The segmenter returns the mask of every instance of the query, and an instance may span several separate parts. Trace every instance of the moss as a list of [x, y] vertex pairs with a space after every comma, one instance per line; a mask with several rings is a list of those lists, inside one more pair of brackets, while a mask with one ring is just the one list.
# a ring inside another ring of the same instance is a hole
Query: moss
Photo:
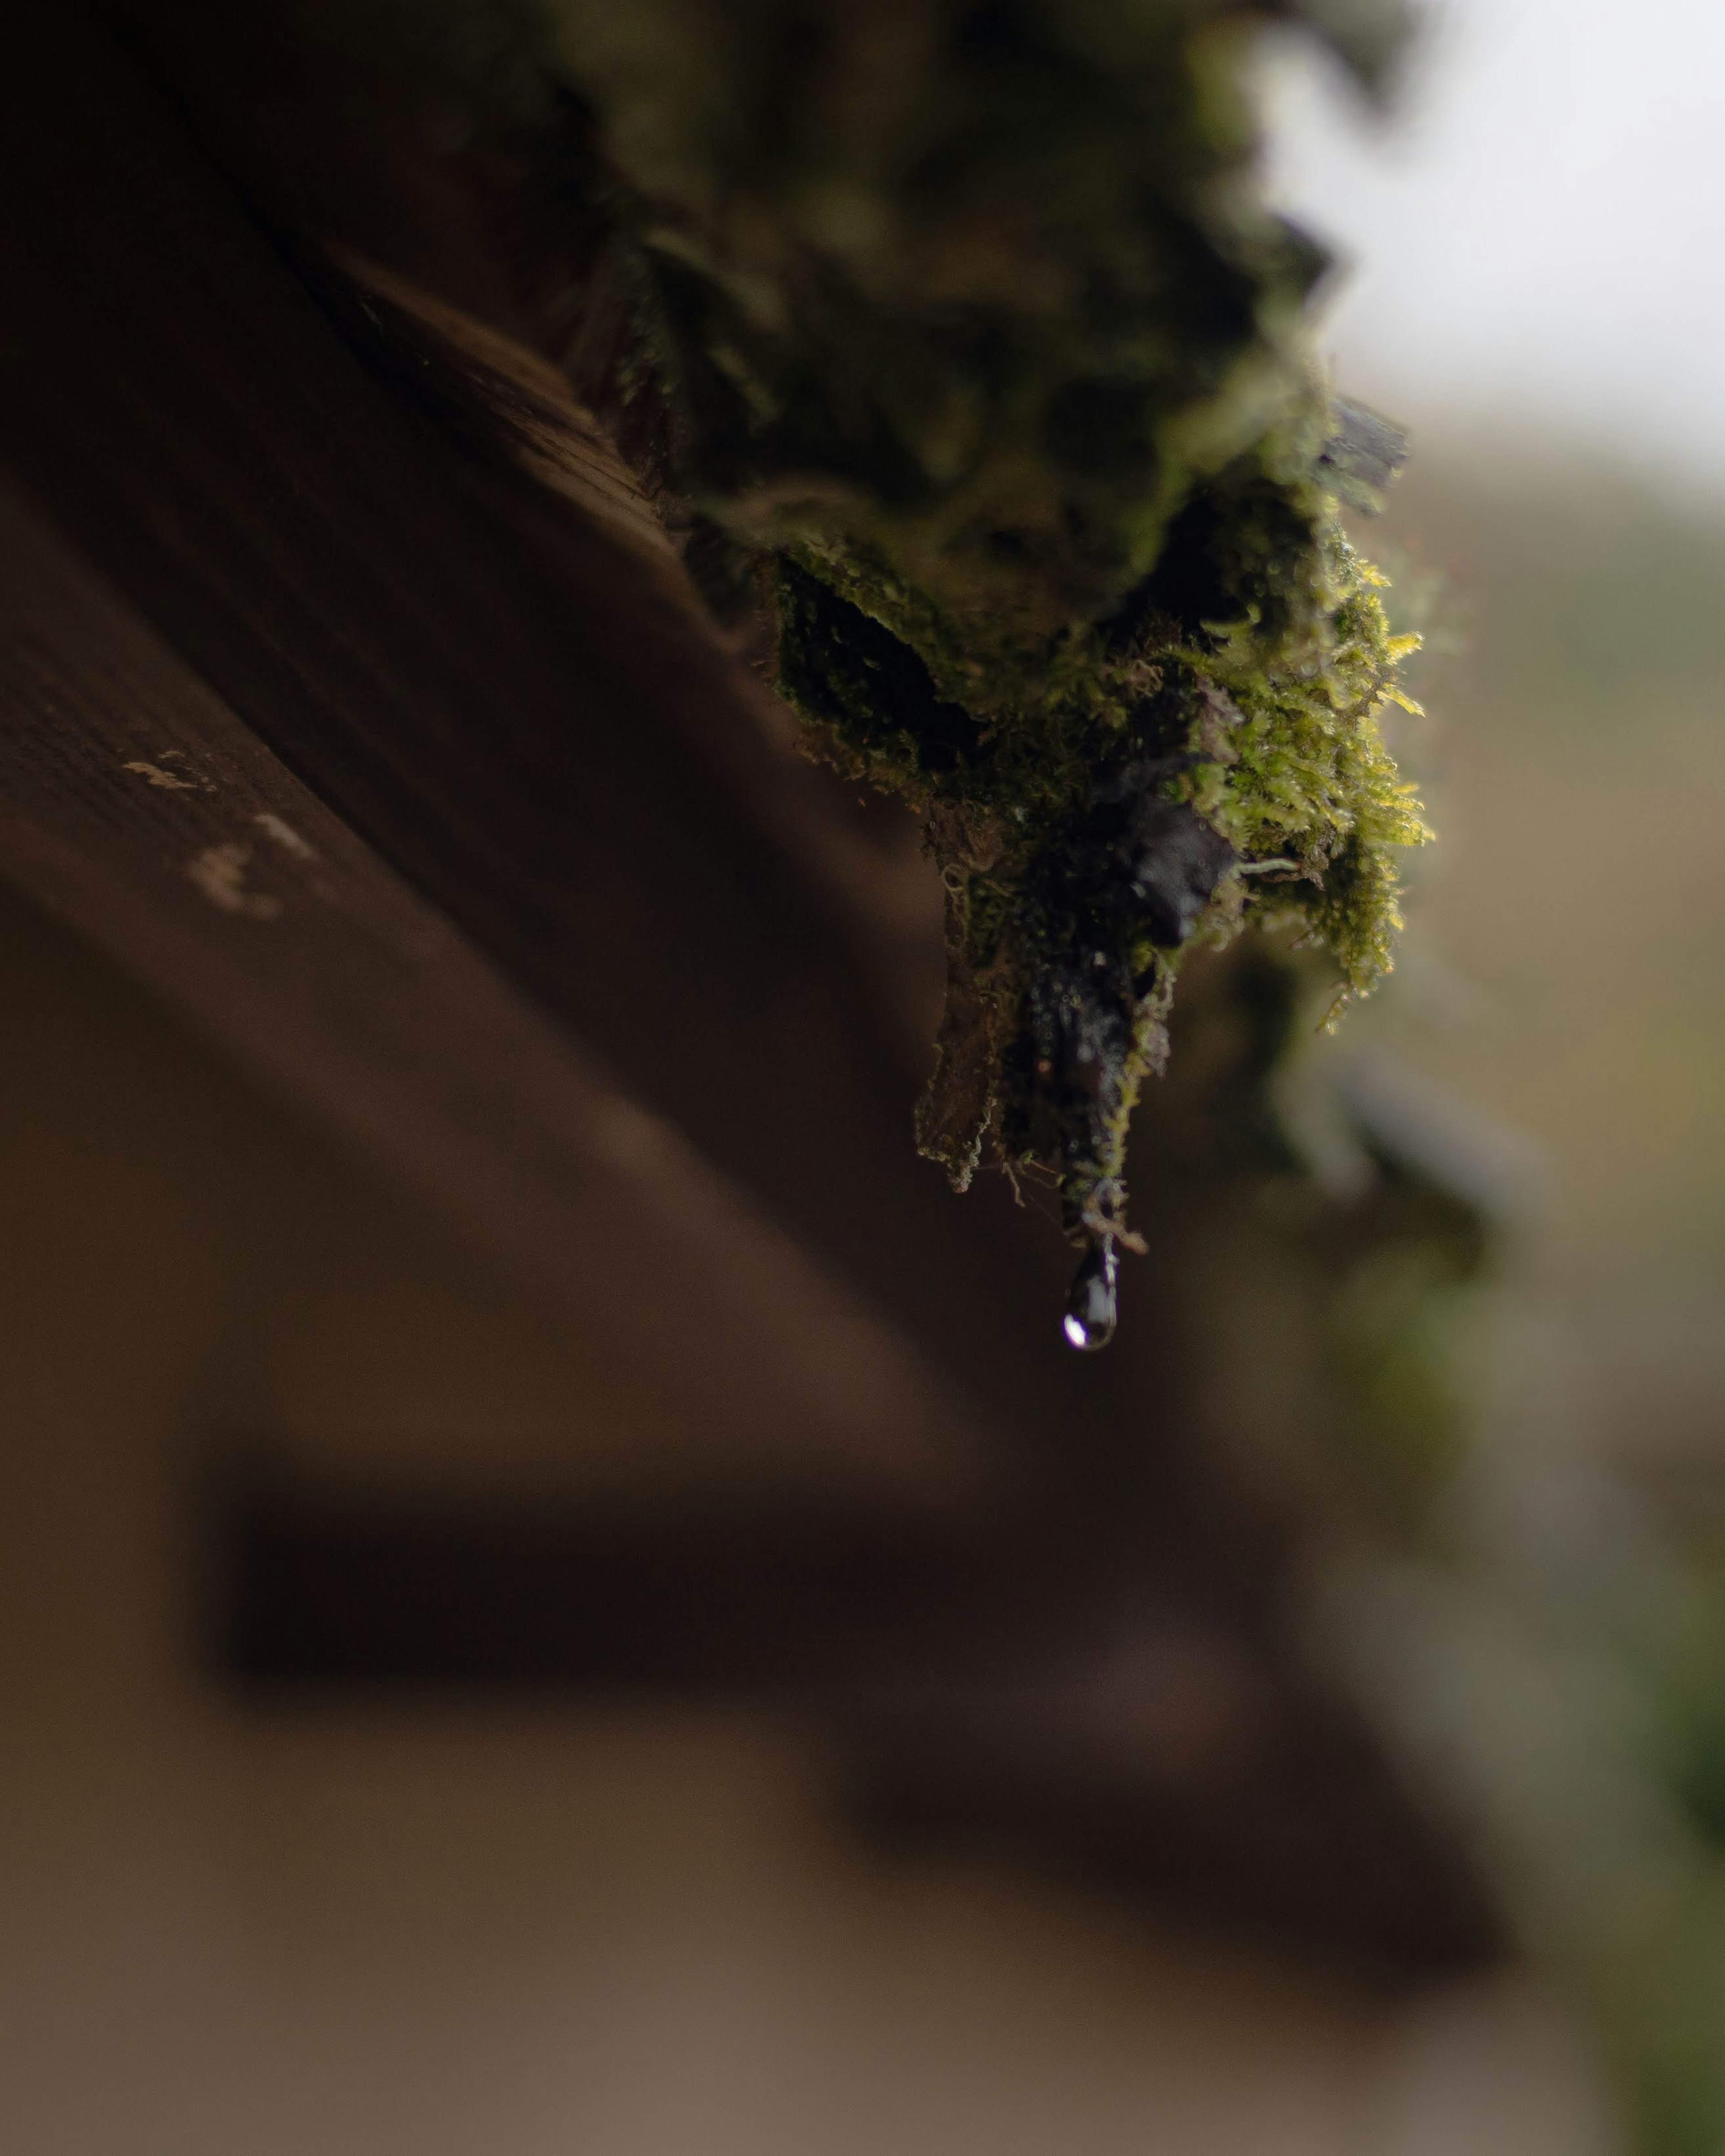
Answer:
[[[1368, 569], [1341, 535], [1336, 500], [1379, 486], [1400, 454], [1392, 429], [1357, 413], [1338, 425], [1305, 349], [1305, 310], [1326, 258], [1261, 199], [1249, 73], [1264, 8], [1229, 0], [635, 0], [625, 9], [561, 0], [422, 0], [440, 51], [476, 54], [521, 115], [521, 54], [531, 49], [562, 147], [541, 161], [542, 205], [578, 263], [565, 364], [699, 551], [704, 588], [771, 590], [781, 684], [819, 754], [916, 806], [948, 892], [950, 993], [919, 1139], [962, 1188], [985, 1153], [1057, 1178], [1075, 1237], [1122, 1232], [1126, 1131], [1141, 1083], [1166, 1055], [1165, 1014], [1184, 953], [1252, 920], [1292, 914], [1333, 951], [1346, 993], [1363, 993], [1388, 967], [1397, 917], [1394, 849], [1424, 836], [1377, 726], [1398, 655]], [[1325, 38], [1368, 82], [1394, 49], [1399, 11], [1389, 0], [1286, 0], [1272, 12]]]
[[657, 299], [636, 314], [638, 352], [679, 415], [666, 481], [711, 528], [771, 566], [781, 685], [823, 755], [917, 807], [948, 893], [949, 994], [919, 1140], [962, 1188], [985, 1153], [1055, 1176], [1075, 1235], [1122, 1227], [1126, 1132], [1141, 1084], [1166, 1054], [1165, 1014], [1183, 952], [1257, 918], [1295, 914], [1333, 950], [1347, 993], [1363, 993], [1388, 968], [1397, 916], [1394, 849], [1424, 836], [1377, 727], [1397, 657], [1368, 571], [1341, 535], [1335, 494], [1383, 480], [1398, 452], [1381, 423], [1337, 428], [1301, 343], [1304, 307], [1324, 258], [1259, 200], [1247, 72], [1256, 11], [1223, 0], [920, 0], [856, 12], [794, 0], [648, 0], [621, 14], [556, 2], [547, 9], [554, 61], [592, 110], [639, 273]]
[[1036, 642], [1004, 641], [992, 622], [978, 631], [896, 567], [884, 549], [796, 544], [781, 551], [778, 576], [781, 684], [835, 762], [918, 806], [948, 892], [949, 996], [937, 1071], [920, 1117], [921, 1142], [963, 1188], [989, 1143], [1013, 1167], [1040, 1165], [1059, 1178], [1074, 1230], [1121, 1223], [1126, 1132], [1141, 1083], [1166, 1055], [1165, 1014], [1183, 954], [1195, 943], [1224, 940], [1250, 921], [1296, 918], [1335, 956], [1343, 997], [1368, 992], [1389, 968], [1399, 919], [1397, 850], [1427, 835], [1410, 789], [1399, 780], [1378, 722], [1409, 640], [1390, 634], [1373, 569], [1355, 554], [1314, 471], [1277, 480], [1261, 453], [1236, 462], [1184, 506], [1156, 567], [1102, 620], [1073, 624]]

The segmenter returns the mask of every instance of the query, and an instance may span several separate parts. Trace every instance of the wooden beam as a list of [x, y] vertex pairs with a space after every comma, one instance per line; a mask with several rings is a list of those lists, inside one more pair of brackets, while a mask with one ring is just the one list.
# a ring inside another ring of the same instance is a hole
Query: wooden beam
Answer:
[[268, 1473], [218, 1489], [211, 1511], [206, 1642], [217, 1673], [258, 1706], [336, 1698], [747, 1702], [802, 1716], [838, 1747], [854, 1817], [896, 1847], [1002, 1854], [1122, 1901], [1366, 1964], [1375, 1976], [1425, 1980], [1502, 1954], [1502, 1928], [1467, 1865], [1413, 1809], [1365, 1736], [1271, 1645], [1240, 1625], [1203, 1570], [1099, 1562], [1091, 1537], [1034, 1516], [936, 1520], [850, 1504], [481, 1504], [274, 1479]]
[[[883, 1820], [1017, 1836], [1118, 1888], [1275, 1911], [1275, 1922], [1430, 1961], [1481, 1932], [1465, 1894], [1358, 1732], [1315, 1703], [1274, 1640], [1291, 1522], [1246, 1498], [1171, 1428], [1155, 1261], [1129, 1278], [1122, 1341], [1106, 1358], [1072, 1358], [1056, 1331], [1068, 1253], [999, 1185], [957, 1202], [909, 1144], [917, 1068], [902, 1052], [889, 947], [829, 844], [813, 776], [774, 739], [757, 683], [715, 629], [556, 383], [375, 273], [367, 285], [277, 249], [126, 62], [64, 0], [15, 0], [0, 92], [0, 849], [7, 871], [249, 1063], [415, 1187], [713, 1427], [856, 1465], [881, 1497], [868, 1519], [438, 1522], [398, 1492], [368, 1512], [354, 1493], [261, 1499], [236, 1529], [228, 1666], [260, 1681], [650, 1686], [824, 1699]], [[1149, 1598], [1256, 1672], [1260, 1738], [1178, 1791], [1152, 1743], [1155, 1691], [1103, 1682], [1122, 1613]], [[524, 459], [469, 418], [476, 367], [528, 396]], [[432, 346], [467, 353], [424, 394]]]
[[920, 1353], [658, 1116], [504, 982], [461, 936], [306, 790], [14, 491], [0, 486], [0, 857], [13, 878], [219, 1037], [272, 1085], [287, 1089], [439, 1204], [519, 1276], [582, 1311], [601, 1335], [709, 1424], [781, 1431], [788, 1454], [803, 1445], [932, 1495], [962, 1490], [987, 1448], [975, 1414]]
[[[1055, 1325], [1069, 1255], [1044, 1223], [1016, 1214], [1003, 1187], [957, 1202], [908, 1142], [917, 1074], [897, 1050], [841, 878], [822, 876], [797, 804], [814, 780], [761, 727], [757, 687], [664, 575], [574, 503], [475, 458], [372, 379], [288, 268], [112, 52], [66, 6], [20, 0], [0, 87], [0, 270], [15, 331], [0, 342], [0, 465], [233, 718], [542, 1011], [594, 1051], [642, 1108], [669, 1122], [925, 1353], [1021, 1456], [1111, 1427], [1153, 1349], [1148, 1338], [1101, 1371], [1068, 1355]], [[610, 1254], [650, 1296], [655, 1250]]]
[[1029, 1517], [920, 1515], [868, 1498], [536, 1502], [353, 1487], [272, 1473], [263, 1453], [218, 1474], [206, 1519], [213, 1599], [204, 1629], [214, 1669], [259, 1697], [351, 1690], [377, 1693], [618, 1693], [832, 1698], [926, 1669], [1013, 1681], [1029, 1663], [1072, 1652], [1106, 1634], [1118, 1578], [1099, 1574], [1083, 1536], [1050, 1531]]

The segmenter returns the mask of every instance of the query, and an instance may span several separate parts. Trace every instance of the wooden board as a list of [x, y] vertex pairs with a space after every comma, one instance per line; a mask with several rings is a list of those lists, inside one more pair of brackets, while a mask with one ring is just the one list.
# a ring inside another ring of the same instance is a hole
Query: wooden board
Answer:
[[666, 1119], [949, 1374], [1019, 1452], [1117, 1410], [1132, 1356], [1084, 1368], [1060, 1345], [1056, 1320], [1069, 1254], [997, 1187], [960, 1203], [909, 1142], [919, 1071], [891, 1021], [852, 886], [823, 870], [806, 811], [812, 777], [762, 729], [756, 687], [663, 576], [576, 504], [470, 454], [375, 380], [215, 177], [72, 10], [23, 0], [0, 90], [0, 271], [16, 332], [0, 342], [0, 459], [95, 568], [258, 742], [543, 1012], [598, 1054], [640, 1106]]
[[269, 1081], [297, 1096], [444, 1208], [511, 1269], [587, 1314], [616, 1348], [708, 1422], [783, 1428], [784, 1446], [824, 1449], [930, 1492], [957, 1486], [983, 1450], [974, 1416], [920, 1355], [656, 1115], [503, 982], [458, 932], [376, 859], [100, 582], [17, 492], [0, 489], [0, 855], [11, 875], [224, 1040]]

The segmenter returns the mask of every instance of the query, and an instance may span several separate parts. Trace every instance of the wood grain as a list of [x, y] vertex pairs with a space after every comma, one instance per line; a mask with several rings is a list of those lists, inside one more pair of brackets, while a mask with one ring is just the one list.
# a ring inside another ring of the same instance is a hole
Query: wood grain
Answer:
[[16, 491], [0, 488], [0, 855], [13, 877], [223, 1040], [265, 1079], [308, 1104], [440, 1206], [518, 1275], [583, 1312], [619, 1353], [710, 1424], [740, 1424], [929, 1495], [959, 1489], [985, 1450], [975, 1415], [918, 1353], [656, 1115], [509, 987], [454, 929], [379, 862], [95, 577]]
[[1019, 1453], [1035, 1454], [1055, 1426], [1107, 1428], [1128, 1369], [1081, 1372], [1057, 1337], [1065, 1247], [996, 1188], [957, 1202], [909, 1142], [919, 1072], [900, 1051], [844, 879], [823, 875], [800, 808], [811, 776], [767, 737], [748, 682], [716, 637], [600, 524], [521, 475], [475, 457], [366, 368], [222, 186], [71, 10], [23, 0], [0, 99], [0, 271], [19, 332], [0, 342], [0, 457], [95, 567], [281, 762], [541, 1008], [600, 1055], [634, 1098], [674, 1125], [949, 1372]]

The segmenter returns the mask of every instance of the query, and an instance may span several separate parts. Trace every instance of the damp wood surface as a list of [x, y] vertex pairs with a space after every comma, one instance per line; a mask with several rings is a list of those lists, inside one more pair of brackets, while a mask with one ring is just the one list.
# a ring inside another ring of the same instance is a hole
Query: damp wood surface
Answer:
[[[1020, 1255], [990, 1256], [1009, 1199], [976, 1221], [957, 1214], [906, 1141], [919, 1074], [877, 1020], [880, 992], [846, 891], [818, 872], [798, 821], [806, 772], [766, 737], [726, 652], [628, 549], [522, 477], [459, 459], [372, 382], [289, 270], [74, 17], [26, 11], [9, 91], [6, 157], [13, 167], [0, 231], [9, 289], [33, 328], [0, 357], [0, 455], [102, 574], [289, 767], [549, 1012], [600, 1052], [625, 1084], [829, 1258], [983, 1397], [1055, 1401], [1065, 1383], [1053, 1319], [1062, 1255], [1032, 1284]], [[47, 189], [60, 206], [50, 235], [31, 207]], [[1015, 1302], [1027, 1323], [1001, 1331]]]
[[[599, 1064], [545, 1019], [302, 786], [112, 593], [21, 498], [0, 490], [0, 838], [10, 875], [215, 1033], [264, 1077], [309, 1105], [459, 1220], [526, 1282], [593, 1315], [626, 1357], [665, 1373], [701, 1373], [684, 1408], [715, 1425], [778, 1428], [925, 1498], [965, 1488], [986, 1450], [975, 1415], [929, 1364]], [[635, 1255], [650, 1255], [653, 1291], [643, 1293]]]

